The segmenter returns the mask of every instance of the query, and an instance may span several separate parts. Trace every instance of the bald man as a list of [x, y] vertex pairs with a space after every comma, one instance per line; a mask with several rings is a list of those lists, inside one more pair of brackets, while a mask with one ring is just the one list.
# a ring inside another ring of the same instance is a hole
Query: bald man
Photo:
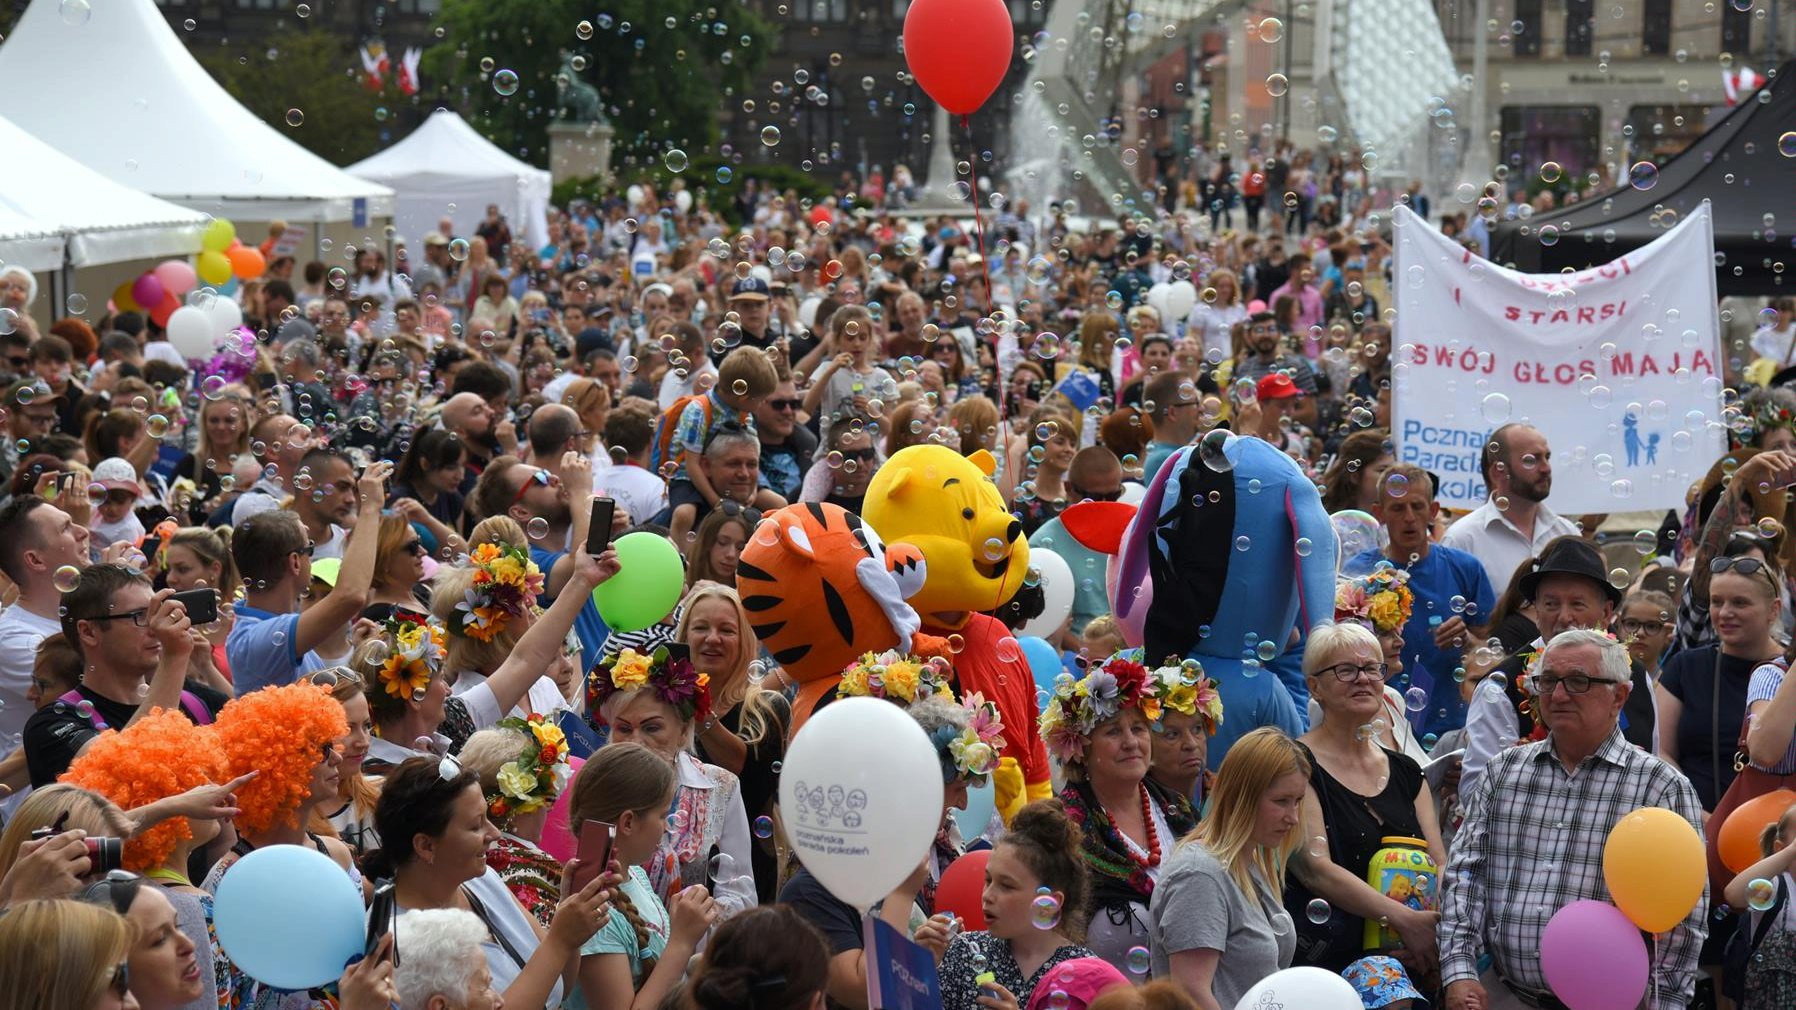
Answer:
[[[439, 426], [458, 436], [466, 449], [466, 470], [460, 490], [464, 496], [472, 493], [474, 485], [486, 464], [502, 447], [507, 454], [516, 453], [516, 436], [509, 421], [504, 424], [505, 431], [500, 431], [489, 403], [476, 393], [464, 392], [451, 396], [444, 404], [439, 415]], [[509, 431], [511, 444], [505, 445], [501, 437]]]
[[547, 470], [561, 478], [561, 462], [563, 454], [571, 450], [585, 452], [579, 415], [570, 407], [555, 402], [538, 408], [530, 415], [527, 431], [531, 455], [529, 461], [531, 465]]

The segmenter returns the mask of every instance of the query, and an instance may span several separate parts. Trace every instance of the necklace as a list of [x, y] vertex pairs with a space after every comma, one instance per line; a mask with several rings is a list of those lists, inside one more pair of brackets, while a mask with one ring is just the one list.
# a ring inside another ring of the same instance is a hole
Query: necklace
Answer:
[[1109, 817], [1111, 830], [1116, 834], [1120, 849], [1130, 861], [1143, 870], [1157, 867], [1161, 860], [1161, 845], [1154, 820], [1150, 795], [1144, 783], [1138, 785], [1142, 816], [1147, 836], [1147, 856], [1140, 856], [1135, 848], [1117, 825], [1114, 817]]

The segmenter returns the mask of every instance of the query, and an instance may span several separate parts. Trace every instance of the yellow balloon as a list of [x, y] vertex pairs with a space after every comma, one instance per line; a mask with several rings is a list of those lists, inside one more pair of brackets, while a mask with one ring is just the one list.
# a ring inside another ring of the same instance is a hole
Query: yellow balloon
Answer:
[[207, 250], [201, 252], [196, 259], [195, 270], [200, 279], [209, 285], [218, 286], [227, 283], [232, 277], [231, 262], [223, 252]]
[[208, 252], [221, 253], [228, 249], [236, 237], [234, 226], [229, 220], [215, 218], [206, 225], [202, 234], [202, 249]]
[[1615, 824], [1608, 835], [1603, 854], [1604, 877], [1614, 904], [1638, 927], [1654, 934], [1666, 932], [1684, 920], [1700, 900], [1708, 874], [1704, 844], [1698, 831], [1686, 820], [1671, 809], [1648, 807], [1632, 811]]

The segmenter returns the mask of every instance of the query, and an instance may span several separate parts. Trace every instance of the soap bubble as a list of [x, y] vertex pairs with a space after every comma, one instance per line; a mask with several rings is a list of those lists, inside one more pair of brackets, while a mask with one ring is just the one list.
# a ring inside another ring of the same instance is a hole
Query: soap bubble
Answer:
[[763, 839], [771, 838], [775, 829], [771, 817], [764, 815], [756, 818], [753, 826], [755, 837]]
[[1128, 951], [1126, 957], [1126, 966], [1130, 972], [1139, 975], [1145, 975], [1151, 970], [1152, 964], [1151, 953], [1147, 947], [1135, 946]]
[[52, 580], [55, 588], [62, 593], [68, 593], [73, 591], [81, 584], [81, 570], [73, 565], [64, 565], [54, 570]]
[[1429, 700], [1427, 692], [1419, 687], [1411, 687], [1406, 691], [1404, 696], [1406, 709], [1410, 712], [1419, 712], [1426, 708]]
[[1235, 463], [1227, 457], [1226, 450], [1231, 434], [1225, 429], [1214, 429], [1204, 435], [1198, 445], [1197, 454], [1202, 463], [1211, 470], [1218, 473], [1227, 472], [1233, 469]]
[[1767, 911], [1774, 905], [1776, 888], [1772, 881], [1764, 878], [1755, 878], [1746, 885], [1746, 892], [1749, 906], [1752, 910], [1762, 912]]
[[519, 78], [515, 71], [508, 69], [500, 69], [492, 75], [492, 85], [495, 92], [503, 97], [510, 97], [518, 92], [519, 84]]
[[1061, 910], [1061, 903], [1050, 894], [1038, 896], [1031, 902], [1031, 923], [1036, 929], [1049, 930], [1056, 928], [1060, 924]]
[[531, 519], [526, 527], [526, 532], [532, 540], [541, 540], [547, 537], [550, 531], [548, 520], [539, 516]]
[[1310, 922], [1320, 925], [1327, 922], [1331, 915], [1332, 910], [1328, 902], [1320, 897], [1310, 900], [1306, 908], [1306, 915]]

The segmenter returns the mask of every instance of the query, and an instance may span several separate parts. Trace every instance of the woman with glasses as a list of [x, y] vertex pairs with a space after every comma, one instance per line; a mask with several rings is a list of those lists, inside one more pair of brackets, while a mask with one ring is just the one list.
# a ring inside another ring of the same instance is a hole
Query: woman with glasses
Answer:
[[1381, 745], [1375, 723], [1391, 718], [1385, 704], [1386, 662], [1377, 637], [1358, 623], [1339, 623], [1316, 628], [1305, 647], [1303, 665], [1308, 690], [1326, 718], [1297, 741], [1310, 768], [1302, 806], [1301, 839], [1285, 881], [1284, 902], [1298, 933], [1295, 964], [1312, 965], [1337, 973], [1366, 953], [1363, 940], [1367, 920], [1383, 924], [1400, 937], [1413, 970], [1428, 971], [1436, 957], [1435, 914], [1417, 910], [1374, 889], [1365, 879], [1374, 856], [1391, 837], [1423, 840], [1437, 867], [1446, 863], [1433, 801], [1417, 762]]
[[1785, 647], [1774, 637], [1781, 613], [1778, 574], [1754, 537], [1752, 547], [1739, 537], [1709, 564], [1708, 621], [1713, 633], [1712, 643], [1681, 651], [1666, 661], [1654, 692], [1658, 715], [1660, 756], [1681, 770], [1694, 786], [1705, 811], [1712, 811], [1734, 778], [1733, 756], [1746, 714], [1748, 693], [1755, 669], [1782, 657]]
[[416, 623], [424, 620], [428, 614], [429, 590], [425, 562], [428, 552], [421, 537], [407, 517], [397, 512], [387, 512], [381, 518], [377, 543], [377, 559], [367, 604], [360, 616], [378, 622], [396, 618]]
[[0, 918], [0, 984], [0, 1010], [138, 1010], [140, 1004], [131, 992], [127, 959], [132, 947], [133, 931], [126, 919], [109, 909], [72, 901], [32, 901], [13, 908]]
[[162, 890], [135, 873], [118, 869], [83, 892], [82, 900], [90, 905], [108, 909], [125, 918], [132, 928], [132, 941], [125, 959], [129, 992], [143, 1010], [206, 1010], [217, 1005], [215, 994], [210, 991], [209, 964], [201, 964], [199, 947], [178, 925], [176, 907]]

